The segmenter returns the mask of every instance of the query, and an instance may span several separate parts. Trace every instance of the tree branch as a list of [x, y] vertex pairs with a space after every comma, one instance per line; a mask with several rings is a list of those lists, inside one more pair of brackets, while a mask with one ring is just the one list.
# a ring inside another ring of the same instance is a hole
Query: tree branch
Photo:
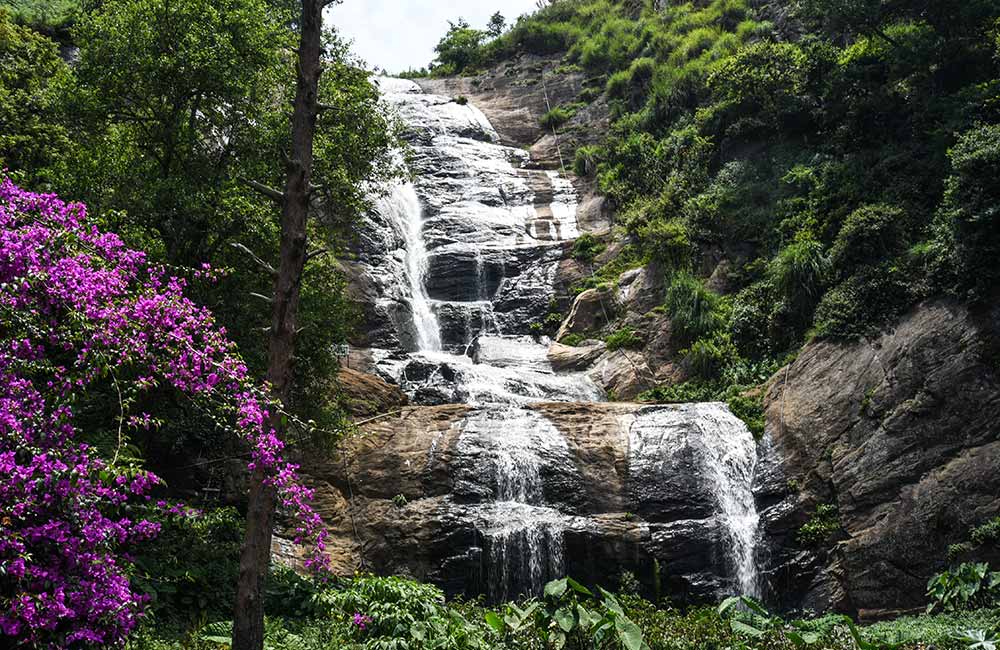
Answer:
[[259, 257], [247, 247], [241, 243], [236, 242], [231, 244], [232, 247], [243, 252], [248, 256], [256, 263], [267, 271], [272, 276], [276, 276], [278, 272], [274, 267]]
[[321, 257], [332, 252], [327, 248], [322, 249], [317, 249], [307, 253], [306, 258], [306, 263], [316, 258]]
[[245, 184], [256, 191], [279, 204], [283, 203], [285, 199], [284, 193], [251, 179], [241, 178], [240, 180]]
[[249, 292], [250, 296], [260, 299], [268, 303], [273, 303], [273, 298], [259, 293], [253, 292]]

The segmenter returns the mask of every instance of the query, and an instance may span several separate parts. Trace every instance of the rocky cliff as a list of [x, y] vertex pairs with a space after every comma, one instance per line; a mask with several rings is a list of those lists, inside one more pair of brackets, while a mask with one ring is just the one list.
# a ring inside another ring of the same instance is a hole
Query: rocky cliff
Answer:
[[[766, 395], [767, 428], [755, 490], [762, 507], [765, 536], [772, 554], [770, 574], [774, 596], [788, 606], [838, 609], [873, 614], [922, 606], [928, 577], [945, 566], [947, 545], [965, 540], [970, 528], [1000, 513], [1000, 379], [997, 372], [998, 310], [976, 315], [947, 301], [926, 303], [905, 316], [893, 329], [874, 339], [850, 344], [815, 343], [806, 346], [792, 364], [775, 375]], [[799, 532], [822, 505], [836, 508], [829, 533], [807, 545]]]
[[359, 569], [411, 575], [441, 585], [450, 593], [471, 596], [484, 593], [498, 600], [531, 593], [547, 580], [567, 573], [591, 583], [615, 587], [623, 572], [634, 574], [646, 592], [688, 601], [707, 601], [740, 589], [733, 554], [746, 524], [738, 507], [719, 510], [719, 498], [750, 498], [749, 487], [719, 469], [719, 453], [741, 454], [739, 446], [753, 446], [747, 430], [721, 405], [644, 406], [620, 403], [552, 403], [528, 407], [478, 408], [461, 405], [405, 408], [402, 414], [370, 423], [333, 458], [313, 461], [306, 468], [317, 484], [334, 543], [335, 570], [347, 574]]

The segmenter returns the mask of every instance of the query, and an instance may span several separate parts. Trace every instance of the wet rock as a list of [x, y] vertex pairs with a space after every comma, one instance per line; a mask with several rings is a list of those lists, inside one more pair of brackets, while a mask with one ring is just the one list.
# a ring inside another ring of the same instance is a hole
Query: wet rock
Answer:
[[[552, 403], [532, 407], [464, 406], [408, 407], [401, 414], [366, 424], [363, 436], [348, 441], [336, 456], [307, 458], [305, 470], [321, 498], [320, 507], [337, 551], [336, 570], [346, 574], [362, 566], [371, 571], [409, 575], [437, 583], [450, 594], [487, 595], [495, 599], [531, 591], [545, 577], [567, 574], [613, 589], [625, 570], [637, 575], [648, 596], [653, 594], [657, 562], [663, 569], [663, 594], [691, 602], [712, 599], [733, 586], [712, 474], [703, 470], [713, 457], [716, 435], [729, 438], [727, 426], [750, 434], [720, 405], [661, 407], [603, 403]], [[511, 472], [525, 472], [531, 480], [510, 482]], [[534, 579], [522, 567], [541, 566]]]

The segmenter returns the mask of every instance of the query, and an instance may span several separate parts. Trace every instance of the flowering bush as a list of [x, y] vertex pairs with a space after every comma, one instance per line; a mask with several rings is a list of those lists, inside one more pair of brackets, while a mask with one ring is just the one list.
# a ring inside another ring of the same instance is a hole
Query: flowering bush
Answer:
[[134, 514], [160, 479], [132, 463], [99, 457], [94, 448], [84, 443], [74, 421], [74, 410], [94, 387], [110, 383], [118, 397], [118, 446], [120, 451], [129, 426], [156, 426], [152, 415], [129, 411], [142, 393], [171, 387], [216, 414], [219, 422], [243, 437], [251, 448], [250, 470], [263, 469], [279, 495], [281, 505], [297, 518], [299, 539], [315, 543], [314, 567], [324, 559], [320, 519], [307, 505], [313, 494], [297, 483], [296, 466], [282, 459], [283, 444], [268, 423], [273, 404], [252, 380], [224, 329], [215, 326], [212, 315], [183, 296], [186, 282], [149, 263], [143, 253], [128, 249], [116, 235], [101, 232], [87, 224], [84, 206], [24, 191], [6, 179], [0, 182], [0, 477], [0, 626], [0, 633], [17, 641], [43, 647], [119, 645], [136, 623], [146, 598], [134, 591], [127, 578], [129, 546], [157, 535], [158, 525]]

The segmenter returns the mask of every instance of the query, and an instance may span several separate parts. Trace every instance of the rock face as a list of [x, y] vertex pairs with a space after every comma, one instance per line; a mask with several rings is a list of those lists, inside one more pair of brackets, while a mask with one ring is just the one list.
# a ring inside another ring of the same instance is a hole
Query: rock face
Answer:
[[[870, 614], [922, 606], [927, 578], [943, 567], [948, 544], [963, 541], [970, 528], [1000, 513], [1000, 384], [995, 357], [999, 310], [979, 317], [946, 302], [931, 302], [911, 311], [893, 330], [872, 341], [843, 345], [820, 343], [807, 346], [792, 365], [776, 374], [766, 395], [767, 433], [755, 490], [762, 504], [765, 535], [772, 550], [771, 578], [774, 596], [789, 605], [822, 609], [827, 606]], [[836, 505], [839, 530], [817, 548], [804, 547], [796, 541], [796, 533], [820, 504]]]
[[588, 289], [577, 296], [573, 303], [568, 315], [562, 324], [555, 339], [560, 340], [571, 334], [581, 335], [597, 331], [609, 322], [617, 306], [612, 296], [608, 291], [600, 289]]
[[[566, 574], [613, 588], [623, 571], [632, 572], [652, 596], [658, 582], [663, 594], [690, 601], [710, 600], [739, 586], [734, 537], [753, 510], [748, 483], [741, 488], [733, 472], [752, 471], [754, 444], [744, 425], [719, 404], [652, 407], [627, 404], [554, 403], [529, 406], [486, 407], [450, 406], [405, 408], [398, 418], [384, 418], [365, 427], [365, 435], [349, 442], [337, 457], [306, 466], [318, 489], [336, 552], [337, 571], [348, 574], [357, 569], [406, 574], [441, 585], [451, 594], [477, 595], [483, 592], [495, 601], [536, 592], [546, 580]], [[751, 505], [748, 513], [726, 506], [742, 488]], [[732, 468], [719, 460], [727, 456]]]
[[398, 386], [386, 382], [377, 376], [352, 369], [348, 367], [342, 367], [338, 373], [337, 382], [350, 413], [356, 416], [371, 416], [381, 413], [387, 413], [408, 404], [408, 398]]
[[571, 165], [575, 151], [580, 145], [594, 143], [607, 131], [609, 113], [606, 102], [601, 98], [586, 107], [559, 129], [558, 146], [554, 135], [540, 126], [540, 119], [550, 108], [577, 101], [587, 84], [587, 77], [581, 72], [555, 71], [562, 66], [562, 56], [545, 57], [523, 55], [515, 60], [505, 62], [474, 77], [420, 79], [418, 83], [425, 92], [451, 97], [464, 96], [483, 111], [499, 133], [503, 144], [516, 147], [531, 147], [531, 159], [537, 164], [551, 168], [560, 167], [560, 153], [564, 165]]

